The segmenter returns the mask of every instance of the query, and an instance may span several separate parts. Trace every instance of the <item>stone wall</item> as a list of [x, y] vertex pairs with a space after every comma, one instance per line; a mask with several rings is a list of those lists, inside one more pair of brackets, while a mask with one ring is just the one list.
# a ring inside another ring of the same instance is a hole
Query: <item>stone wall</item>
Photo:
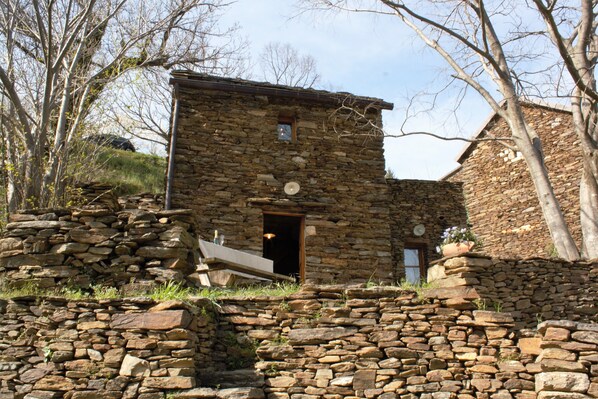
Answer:
[[577, 398], [581, 399], [598, 397], [598, 325], [577, 323], [569, 321], [548, 321], [539, 325], [538, 329], [541, 339], [540, 347], [541, 351], [536, 361], [539, 365], [541, 372], [535, 376], [535, 387], [538, 394], [538, 399], [567, 398]]
[[3, 308], [0, 318], [1, 398], [118, 398], [163, 399], [167, 393], [172, 398], [323, 399], [361, 398], [376, 399], [536, 399], [563, 398], [586, 399], [598, 397], [598, 330], [595, 324], [550, 321], [540, 324], [538, 333], [515, 330], [513, 317], [509, 313], [467, 309], [447, 305], [434, 295], [420, 295], [394, 287], [376, 287], [310, 286], [286, 298], [263, 297], [228, 299], [213, 307], [203, 299], [157, 303], [142, 299], [70, 302], [54, 298], [24, 298], [0, 303]]
[[[393, 252], [393, 262], [397, 269], [397, 275], [404, 276], [404, 259], [403, 250], [406, 245], [422, 246], [426, 255], [426, 263], [439, 259], [441, 255], [436, 252], [436, 247], [441, 243], [441, 235], [446, 228], [453, 226], [467, 227], [467, 213], [465, 208], [461, 184], [457, 183], [417, 180], [403, 180], [387, 179], [391, 194], [390, 210], [391, 230], [391, 236]], [[424, 234], [418, 237], [413, 233], [413, 228], [420, 224], [426, 228]]]
[[[511, 313], [515, 319], [517, 328], [535, 328], [542, 320], [561, 319], [594, 323], [598, 323], [598, 262], [568, 262], [556, 259], [534, 259], [520, 260], [493, 258], [471, 254], [463, 257], [443, 259], [429, 269], [429, 279], [438, 287], [434, 292], [445, 300], [448, 306], [458, 306], [463, 302], [463, 297], [480, 301], [478, 307], [486, 307]], [[466, 300], [465, 306], [472, 306]]]
[[[392, 268], [388, 211], [389, 194], [385, 179], [385, 166], [381, 136], [358, 130], [351, 120], [331, 119], [339, 104], [326, 104], [294, 98], [290, 98], [190, 88], [181, 83], [178, 87], [180, 109], [175, 154], [174, 180], [172, 186], [172, 207], [192, 208], [198, 216], [200, 234], [210, 238], [216, 229], [226, 236], [226, 246], [262, 256], [264, 213], [282, 213], [304, 217], [304, 282], [340, 282], [363, 281], [371, 277], [385, 282], [395, 278]], [[292, 142], [278, 141], [276, 130], [280, 115], [295, 118], [297, 139]], [[283, 189], [286, 182], [298, 182], [301, 190], [294, 195], [286, 195]], [[370, 108], [367, 115], [376, 125], [381, 125], [380, 111]], [[319, 92], [321, 96], [331, 97], [332, 93]]]
[[[547, 227], [543, 219], [537, 196], [524, 161], [521, 156], [494, 142], [484, 141], [472, 145], [461, 159], [462, 167], [448, 180], [463, 182], [466, 204], [474, 231], [484, 240], [484, 252], [496, 256], [551, 256], [554, 251]], [[570, 113], [539, 106], [525, 106], [524, 111], [529, 122], [542, 140], [545, 163], [557, 196], [569, 227], [579, 246], [581, 238], [579, 215], [579, 188], [582, 166], [578, 140], [572, 127], [572, 118]], [[494, 118], [486, 128], [489, 134], [498, 137], [508, 137], [510, 133], [504, 120]]]
[[16, 285], [34, 284], [41, 288], [63, 286], [88, 288], [91, 284], [121, 287], [125, 285], [132, 290], [156, 283], [172, 281], [184, 282], [195, 270], [198, 242], [194, 237], [195, 231], [194, 217], [189, 210], [160, 211], [153, 213], [135, 209], [116, 212], [110, 209], [79, 209], [78, 208], [30, 211], [12, 214], [0, 241], [0, 276]]
[[0, 302], [0, 394], [1, 398], [51, 399], [56, 398], [87, 399], [164, 399], [163, 391], [168, 391], [194, 388], [198, 382], [198, 370], [209, 367], [214, 326], [202, 310], [209, 302], [195, 300], [195, 307], [175, 300], [158, 304], [148, 299], [69, 301], [59, 298], [27, 298]]

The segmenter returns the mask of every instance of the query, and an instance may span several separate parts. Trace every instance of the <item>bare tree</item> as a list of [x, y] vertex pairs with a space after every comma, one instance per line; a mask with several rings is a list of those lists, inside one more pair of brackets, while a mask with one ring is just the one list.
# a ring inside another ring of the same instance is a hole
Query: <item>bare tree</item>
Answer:
[[598, 2], [594, 0], [580, 0], [578, 7], [572, 7], [565, 2], [533, 0], [535, 6], [545, 22], [549, 36], [560, 54], [564, 66], [573, 81], [573, 89], [566, 87], [565, 92], [569, 94], [576, 133], [580, 140], [584, 166], [580, 188], [580, 220], [584, 239], [582, 251], [583, 255], [589, 258], [598, 258], [598, 93], [595, 73], [598, 60], [598, 36], [597, 32], [598, 22]]
[[[131, 71], [125, 74], [117, 81], [112, 83], [105, 91], [101, 102], [94, 111], [94, 121], [101, 132], [127, 134], [158, 146], [165, 146], [169, 138], [169, 127], [172, 104], [172, 89], [169, 83], [170, 76], [169, 71], [163, 68], [144, 68]], [[196, 71], [226, 76], [238, 76], [246, 73], [248, 68], [248, 55], [245, 50], [248, 46], [245, 41], [231, 40], [228, 53], [224, 56], [215, 58], [213, 62], [193, 66]]]
[[227, 46], [212, 46], [211, 42], [219, 36], [227, 36], [230, 32], [219, 32], [216, 27], [217, 11], [227, 5], [222, 0], [173, 0], [142, 2], [131, 0], [91, 0], [83, 2], [76, 0], [0, 0], [0, 88], [2, 97], [1, 122], [9, 209], [13, 210], [19, 207], [53, 205], [62, 198], [66, 187], [69, 152], [92, 110], [108, 86], [129, 72], [138, 69], [157, 68], [168, 69], [180, 66], [205, 66], [227, 56]]
[[316, 60], [310, 55], [302, 55], [288, 43], [284, 44], [277, 42], [271, 42], [265, 46], [260, 56], [260, 64], [262, 71], [263, 78], [267, 81], [276, 84], [309, 88], [318, 83], [320, 76], [317, 71]]
[[[596, 21], [597, 0], [581, 0], [575, 5], [573, 1], [533, 0], [535, 10], [520, 2], [472, 0], [415, 0], [411, 1], [375, 0], [366, 1], [352, 0], [308, 0], [312, 5], [323, 8], [382, 14], [396, 17], [409, 28], [429, 47], [442, 57], [452, 71], [451, 81], [473, 89], [490, 105], [494, 112], [506, 121], [511, 131], [511, 146], [521, 153], [528, 167], [551, 237], [560, 256], [569, 260], [579, 259], [580, 253], [566, 223], [544, 164], [541, 141], [522, 111], [521, 100], [528, 93], [538, 93], [536, 75], [550, 75], [564, 64], [573, 81], [568, 89], [574, 110], [574, 120], [581, 143], [585, 166], [582, 184], [581, 206], [584, 255], [591, 258], [598, 258], [598, 200], [596, 136], [596, 86], [594, 74], [597, 56]], [[541, 40], [549, 33], [562, 59], [546, 62], [546, 48]], [[539, 10], [549, 29], [528, 26], [531, 12]], [[565, 84], [567, 80], [559, 79], [560, 85]], [[560, 29], [567, 30], [569, 37], [564, 34]]]

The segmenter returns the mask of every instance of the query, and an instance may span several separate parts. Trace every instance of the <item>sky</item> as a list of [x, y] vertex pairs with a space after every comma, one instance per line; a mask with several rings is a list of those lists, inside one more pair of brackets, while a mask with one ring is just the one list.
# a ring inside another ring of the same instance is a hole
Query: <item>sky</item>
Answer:
[[[443, 61], [421, 42], [394, 17], [366, 14], [320, 12], [312, 11], [301, 13], [297, 3], [291, 0], [238, 0], [229, 6], [221, 21], [225, 25], [240, 24], [240, 33], [250, 42], [250, 51], [255, 60], [266, 44], [273, 42], [289, 43], [302, 54], [308, 54], [315, 58], [321, 78], [317, 88], [334, 91], [343, 91], [362, 96], [378, 97], [395, 104], [394, 111], [383, 111], [384, 130], [390, 134], [399, 134], [405, 119], [405, 112], [414, 94], [432, 91], [444, 82], [443, 77], [449, 74]], [[435, 180], [440, 178], [459, 166], [455, 159], [467, 144], [462, 141], [445, 141], [423, 136], [412, 136], [396, 138], [386, 138], [384, 144], [387, 169], [391, 169], [397, 178]], [[415, 118], [409, 118], [406, 131], [429, 131], [447, 137], [471, 137], [488, 117], [491, 109], [480, 98], [472, 95], [466, 97], [458, 111], [454, 111], [455, 93], [448, 93], [436, 103], [433, 111], [420, 114]], [[254, 72], [253, 78], [260, 81], [260, 73]]]

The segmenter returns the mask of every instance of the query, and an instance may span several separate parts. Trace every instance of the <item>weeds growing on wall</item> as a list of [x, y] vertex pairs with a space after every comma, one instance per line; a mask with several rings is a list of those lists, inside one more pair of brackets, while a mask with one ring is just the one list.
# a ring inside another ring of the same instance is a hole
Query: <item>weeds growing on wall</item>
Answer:
[[0, 299], [7, 299], [26, 296], [52, 296], [61, 297], [71, 300], [94, 299], [102, 300], [109, 299], [115, 299], [136, 296], [151, 298], [156, 301], [179, 300], [187, 300], [193, 298], [206, 298], [216, 305], [220, 299], [231, 298], [240, 298], [244, 299], [261, 296], [286, 297], [300, 290], [300, 284], [283, 283], [255, 286], [232, 288], [205, 288], [201, 289], [186, 287], [181, 283], [172, 281], [165, 284], [155, 286], [147, 291], [125, 295], [115, 287], [111, 286], [94, 285], [86, 289], [79, 287], [41, 288], [31, 282], [17, 286], [8, 284], [4, 281], [0, 281]]

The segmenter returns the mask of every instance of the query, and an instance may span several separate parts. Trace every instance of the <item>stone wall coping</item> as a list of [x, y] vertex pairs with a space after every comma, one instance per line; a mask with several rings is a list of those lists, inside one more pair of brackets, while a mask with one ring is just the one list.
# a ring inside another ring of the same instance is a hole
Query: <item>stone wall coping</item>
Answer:
[[[185, 300], [155, 300], [151, 298], [142, 296], [111, 299], [97, 299], [93, 298], [77, 299], [71, 299], [59, 296], [51, 295], [24, 295], [4, 299], [0, 299], [0, 306], [9, 302], [28, 302], [43, 301], [62, 304], [69, 304], [69, 306], [82, 307], [100, 305], [117, 306], [115, 307], [131, 305], [142, 306], [147, 307], [147, 311], [151, 312], [175, 309], [182, 309], [194, 312], [197, 308], [204, 306], [212, 305], [213, 303], [210, 299], [202, 297], [191, 297]], [[229, 298], [221, 300], [224, 302]]]
[[505, 262], [519, 262], [540, 261], [565, 264], [579, 264], [583, 265], [597, 263], [598, 259], [586, 259], [574, 261], [570, 261], [560, 258], [538, 257], [522, 257], [520, 258], [493, 256], [484, 253], [474, 252], [469, 252], [467, 253], [446, 257], [430, 262], [430, 266], [445, 262], [449, 259], [458, 258], [467, 258], [486, 259]]

